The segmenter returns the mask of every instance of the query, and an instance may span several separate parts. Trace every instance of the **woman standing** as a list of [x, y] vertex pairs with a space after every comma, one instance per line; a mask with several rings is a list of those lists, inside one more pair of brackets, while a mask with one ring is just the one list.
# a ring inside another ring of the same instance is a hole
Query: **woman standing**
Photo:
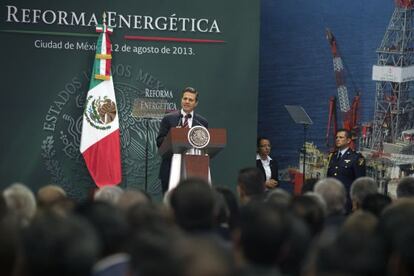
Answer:
[[256, 167], [262, 171], [266, 179], [265, 184], [266, 189], [272, 189], [278, 186], [278, 169], [277, 162], [273, 160], [270, 156], [271, 146], [269, 139], [260, 136], [257, 140], [257, 146]]

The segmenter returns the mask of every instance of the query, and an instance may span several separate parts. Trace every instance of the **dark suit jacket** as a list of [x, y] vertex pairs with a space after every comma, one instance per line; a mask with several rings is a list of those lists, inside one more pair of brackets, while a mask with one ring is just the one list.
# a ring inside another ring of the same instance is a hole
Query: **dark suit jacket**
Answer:
[[[180, 114], [181, 110], [178, 110], [165, 115], [160, 124], [158, 135], [156, 139], [157, 147], [159, 148], [163, 142], [169, 131], [172, 128], [179, 126], [181, 117]], [[169, 176], [170, 172], [171, 159], [171, 155], [166, 156], [162, 156], [162, 160], [160, 168], [159, 177], [161, 181], [163, 192], [166, 192], [168, 189]], [[194, 112], [193, 120], [192, 122], [192, 126], [200, 125], [208, 128], [208, 122], [205, 118], [198, 114]]]
[[[269, 164], [271, 169], [271, 179], [273, 179], [277, 181], [279, 181], [278, 178], [278, 165], [276, 161], [272, 159]], [[266, 176], [264, 168], [262, 163], [260, 159], [257, 159], [256, 162], [256, 167], [260, 169], [262, 172], [265, 179], [266, 179]]]
[[354, 180], [358, 178], [366, 175], [366, 171], [365, 160], [363, 156], [358, 152], [351, 149], [348, 149], [340, 159], [337, 158], [338, 154], [338, 151], [331, 153], [329, 157], [329, 162], [327, 174], [327, 177], [332, 177], [337, 179], [341, 181], [345, 188], [347, 193], [347, 199], [346, 208], [347, 212], [350, 212], [352, 205], [350, 198], [350, 189], [352, 184]]

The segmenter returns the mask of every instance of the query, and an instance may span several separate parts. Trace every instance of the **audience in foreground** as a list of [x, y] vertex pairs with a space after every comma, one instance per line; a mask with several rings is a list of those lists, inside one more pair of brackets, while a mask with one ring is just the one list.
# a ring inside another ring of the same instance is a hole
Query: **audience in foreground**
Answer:
[[225, 187], [213, 187], [201, 179], [188, 179], [181, 182], [169, 195], [168, 204], [154, 202], [149, 195], [141, 191], [124, 190], [119, 187], [106, 187], [96, 193], [95, 197], [84, 202], [76, 202], [68, 197], [63, 189], [55, 185], [49, 185], [42, 188], [35, 194], [23, 184], [16, 183], [2, 191], [0, 199], [0, 275], [23, 276], [51, 275], [132, 276], [152, 276], [173, 275], [182, 276], [281, 275], [414, 275], [414, 255], [411, 250], [414, 245], [414, 197], [410, 196], [412, 178], [402, 179], [397, 189], [398, 197], [393, 203], [390, 197], [378, 193], [375, 181], [369, 178], [356, 179], [350, 188], [354, 209], [350, 215], [345, 214], [346, 193], [341, 182], [336, 179], [328, 178], [319, 180], [312, 191], [299, 196], [293, 196], [281, 189], [265, 190], [263, 175], [254, 168], [241, 169], [236, 180], [238, 194]]

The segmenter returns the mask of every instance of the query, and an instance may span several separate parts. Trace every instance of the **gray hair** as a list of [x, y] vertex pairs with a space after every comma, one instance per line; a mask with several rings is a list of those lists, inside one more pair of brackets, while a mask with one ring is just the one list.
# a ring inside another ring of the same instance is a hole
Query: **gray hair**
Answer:
[[32, 191], [28, 187], [21, 183], [14, 183], [3, 191], [3, 196], [5, 199], [9, 212], [15, 216], [21, 226], [27, 226], [35, 215], [37, 206], [36, 207], [36, 202], [35, 197]]
[[123, 189], [117, 186], [105, 186], [101, 188], [94, 194], [94, 200], [97, 201], [102, 201], [110, 204], [115, 205], [117, 204], [121, 196], [124, 192]]
[[338, 180], [334, 178], [326, 178], [318, 181], [314, 188], [315, 193], [319, 194], [325, 200], [326, 206], [327, 214], [343, 213], [346, 200], [346, 192], [344, 187], [342, 183]]
[[378, 191], [378, 186], [374, 179], [370, 177], [361, 177], [359, 178], [358, 178], [352, 183], [350, 191], [350, 195], [351, 199], [360, 205], [361, 205], [366, 196], [370, 194], [376, 194]]

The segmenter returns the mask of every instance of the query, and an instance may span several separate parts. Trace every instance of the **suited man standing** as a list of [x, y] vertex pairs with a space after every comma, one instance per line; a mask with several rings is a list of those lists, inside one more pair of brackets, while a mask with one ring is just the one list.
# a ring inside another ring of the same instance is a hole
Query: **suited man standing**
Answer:
[[257, 140], [257, 148], [256, 163], [256, 167], [261, 170], [265, 179], [265, 187], [268, 189], [273, 189], [279, 185], [278, 180], [278, 167], [277, 162], [270, 157], [271, 145], [270, 140], [264, 137], [259, 137]]
[[[190, 128], [194, 126], [200, 125], [208, 128], [208, 122], [205, 118], [198, 114], [193, 111], [197, 107], [199, 94], [194, 88], [190, 87], [186, 87], [182, 92], [181, 105], [181, 110], [174, 111], [165, 115], [160, 124], [159, 132], [156, 140], [158, 149], [160, 147], [168, 133], [171, 128], [179, 127]], [[170, 172], [171, 160], [172, 156], [163, 156], [160, 168], [159, 177], [161, 181], [163, 194], [168, 190]]]
[[337, 179], [341, 181], [345, 188], [347, 193], [346, 210], [349, 214], [352, 209], [352, 205], [350, 197], [350, 191], [351, 185], [355, 179], [366, 175], [366, 171], [365, 160], [361, 153], [355, 151], [350, 148], [351, 140], [351, 134], [349, 130], [343, 129], [339, 129], [336, 134], [336, 138], [335, 143], [336, 147], [336, 151], [335, 151], [329, 155], [329, 163], [327, 173], [327, 177], [332, 177]]

